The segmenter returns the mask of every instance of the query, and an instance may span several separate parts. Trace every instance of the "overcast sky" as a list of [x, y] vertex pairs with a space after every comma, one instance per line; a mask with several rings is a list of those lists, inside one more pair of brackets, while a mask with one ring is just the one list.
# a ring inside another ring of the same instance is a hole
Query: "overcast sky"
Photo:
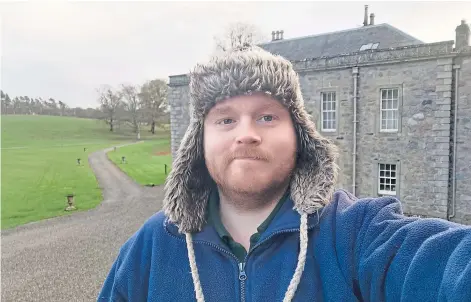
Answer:
[[284, 39], [360, 27], [363, 21], [364, 4], [369, 4], [369, 12], [375, 13], [375, 24], [388, 23], [425, 42], [435, 42], [455, 39], [455, 29], [463, 18], [471, 22], [471, 2], [244, 2], [49, 2], [38, 1], [25, 3], [0, 3], [1, 25], [1, 88], [11, 96], [24, 95], [62, 100], [70, 106], [96, 107], [96, 89], [102, 84], [118, 85], [122, 83], [140, 84], [155, 78], [166, 78], [170, 75], [186, 73], [199, 61], [206, 60], [214, 48], [213, 36], [220, 33], [228, 23], [238, 21], [254, 23], [270, 39], [272, 30], [284, 30]]

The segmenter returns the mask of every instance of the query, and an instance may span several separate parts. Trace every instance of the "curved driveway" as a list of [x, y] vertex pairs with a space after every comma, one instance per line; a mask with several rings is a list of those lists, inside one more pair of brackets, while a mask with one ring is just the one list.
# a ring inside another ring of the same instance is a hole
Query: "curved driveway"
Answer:
[[96, 209], [71, 215], [32, 223], [2, 232], [1, 251], [1, 301], [7, 302], [32, 301], [95, 301], [105, 278], [122, 244], [153, 214], [160, 209], [163, 198], [163, 187], [143, 187], [135, 183], [106, 158], [106, 153], [110, 149], [90, 154], [89, 162], [103, 190], [104, 200]]

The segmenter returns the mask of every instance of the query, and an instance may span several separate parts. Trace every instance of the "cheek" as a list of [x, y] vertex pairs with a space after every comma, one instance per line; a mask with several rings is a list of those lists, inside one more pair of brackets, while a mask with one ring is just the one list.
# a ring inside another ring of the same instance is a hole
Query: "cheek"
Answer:
[[293, 155], [295, 155], [297, 148], [297, 143], [296, 134], [293, 128], [289, 127], [285, 127], [284, 129], [281, 129], [272, 135], [270, 140], [271, 144], [272, 153], [274, 157], [285, 161], [293, 158]]
[[273, 153], [274, 157], [280, 164], [289, 166], [293, 165], [295, 160], [296, 154], [296, 142], [291, 140], [286, 140], [276, 146]]
[[206, 162], [213, 168], [215, 168], [220, 165], [225, 157], [226, 153], [230, 150], [230, 142], [227, 142], [227, 140], [223, 140], [222, 135], [215, 133], [208, 133], [204, 140], [204, 154]]

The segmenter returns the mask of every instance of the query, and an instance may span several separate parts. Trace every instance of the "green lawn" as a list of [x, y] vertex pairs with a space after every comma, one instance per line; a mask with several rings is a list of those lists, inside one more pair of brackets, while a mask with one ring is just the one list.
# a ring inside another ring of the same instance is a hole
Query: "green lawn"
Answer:
[[[1, 171], [2, 175], [1, 184], [1, 228], [5, 229], [30, 222], [52, 217], [69, 214], [71, 212], [65, 212], [67, 194], [75, 194], [76, 204], [79, 211], [93, 208], [101, 202], [102, 194], [92, 170], [88, 165], [88, 155], [95, 151], [135, 140], [135, 135], [126, 127], [122, 126], [113, 133], [109, 131], [102, 121], [64, 117], [36, 116], [1, 116]], [[152, 135], [143, 131], [141, 139], [157, 139], [168, 134]], [[77, 158], [81, 158], [81, 165], [77, 165]]]
[[[170, 139], [160, 139], [162, 140], [146, 141], [141, 143], [120, 148], [115, 151], [108, 152], [108, 157], [123, 171], [138, 183], [142, 185], [161, 184], [166, 180], [165, 165], [167, 165], [167, 173], [169, 172], [172, 160], [170, 153]], [[125, 156], [125, 163], [122, 163], [122, 157]]]

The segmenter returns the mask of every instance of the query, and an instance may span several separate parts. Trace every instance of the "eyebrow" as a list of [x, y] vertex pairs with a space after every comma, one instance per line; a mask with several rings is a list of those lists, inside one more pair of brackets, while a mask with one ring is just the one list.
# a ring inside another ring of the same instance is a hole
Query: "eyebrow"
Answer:
[[259, 107], [259, 110], [263, 111], [264, 110], [274, 109], [279, 110], [281, 110], [285, 107], [282, 104], [278, 103], [268, 103]]
[[217, 107], [213, 108], [214, 115], [215, 114], [224, 115], [229, 113], [233, 111], [229, 106], [220, 106], [222, 107]]

